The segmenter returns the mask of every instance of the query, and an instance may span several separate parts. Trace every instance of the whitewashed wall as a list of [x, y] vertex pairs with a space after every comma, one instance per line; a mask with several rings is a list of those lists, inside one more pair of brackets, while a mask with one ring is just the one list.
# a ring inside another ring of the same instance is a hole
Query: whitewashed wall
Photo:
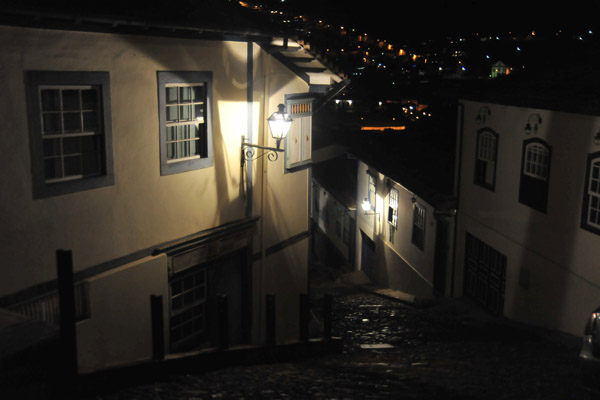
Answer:
[[[507, 317], [578, 335], [582, 333], [588, 315], [600, 302], [600, 269], [596, 266], [600, 255], [600, 236], [580, 228], [586, 169], [587, 155], [600, 150], [592, 139], [600, 129], [600, 119], [596, 116], [464, 101], [464, 126], [458, 137], [462, 139], [462, 155], [460, 177], [460, 208], [458, 217], [456, 295], [462, 294], [464, 271], [465, 233], [469, 232], [507, 256], [506, 296], [504, 312]], [[552, 148], [547, 211], [543, 213], [518, 202], [523, 140], [536, 136], [546, 141]], [[484, 126], [498, 133], [498, 153], [495, 191], [491, 191], [474, 184], [476, 132]], [[537, 134], [525, 134], [524, 128], [529, 116], [536, 112], [543, 118]], [[485, 124], [478, 124], [475, 119], [480, 109], [485, 106], [491, 110]]]
[[[358, 168], [358, 178], [357, 203], [359, 204], [367, 197], [369, 180], [367, 170], [371, 171], [377, 178], [376, 215], [366, 214], [360, 208], [357, 214], [357, 265], [361, 266], [362, 247], [361, 230], [371, 238], [376, 244], [376, 264], [375, 277], [378, 284], [395, 289], [402, 290], [412, 294], [424, 296], [431, 296], [433, 292], [434, 259], [437, 222], [434, 216], [434, 208], [419, 196], [361, 161]], [[425, 208], [426, 212], [426, 225], [423, 251], [412, 243], [413, 215], [413, 200]], [[398, 218], [398, 225], [393, 235], [393, 242], [390, 241], [388, 218], [389, 196], [389, 187], [394, 187], [399, 191]]]

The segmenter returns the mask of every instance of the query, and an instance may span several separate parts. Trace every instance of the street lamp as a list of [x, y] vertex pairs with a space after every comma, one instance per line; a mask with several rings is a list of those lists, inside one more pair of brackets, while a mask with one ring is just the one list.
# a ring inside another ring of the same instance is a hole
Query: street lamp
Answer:
[[365, 215], [372, 215], [379, 214], [376, 212], [368, 212], [372, 210], [372, 205], [368, 198], [366, 198], [362, 201], [361, 206], [362, 210], [363, 209]]
[[[241, 162], [243, 167], [245, 161], [254, 160], [267, 155], [268, 161], [274, 161], [278, 159], [278, 153], [285, 151], [280, 146], [281, 140], [285, 138], [291, 127], [292, 119], [289, 114], [285, 110], [285, 106], [282, 104], [278, 104], [278, 111], [274, 112], [267, 120], [272, 136], [276, 141], [276, 148], [253, 144], [245, 142], [245, 138], [242, 136], [242, 153]], [[254, 149], [260, 149], [264, 151], [260, 154], [256, 154]]]
[[273, 113], [267, 120], [271, 131], [272, 137], [276, 140], [277, 146], [277, 150], [279, 150], [281, 140], [286, 136], [290, 129], [292, 123], [292, 119], [289, 114], [285, 112], [285, 106], [282, 104], [278, 104], [278, 111]]
[[[539, 114], [535, 113], [529, 116], [527, 123], [524, 129], [525, 133], [527, 134], [531, 134], [533, 130], [533, 134], [537, 134], [538, 129], [538, 125], [542, 123], [542, 120]], [[533, 119], [533, 129], [531, 125], [532, 119], [532, 117]]]

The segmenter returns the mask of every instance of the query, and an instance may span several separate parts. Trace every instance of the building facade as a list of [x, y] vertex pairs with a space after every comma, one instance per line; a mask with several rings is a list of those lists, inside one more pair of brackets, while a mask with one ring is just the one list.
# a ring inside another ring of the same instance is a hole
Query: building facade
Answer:
[[516, 320], [581, 336], [588, 314], [595, 309], [600, 298], [600, 272], [596, 264], [600, 249], [598, 245], [598, 163], [600, 118], [595, 115], [466, 100], [460, 102], [457, 158], [458, 162], [457, 183], [459, 202], [457, 220], [455, 293], [469, 296], [477, 300], [492, 312]]
[[374, 282], [380, 286], [405, 292], [421, 298], [431, 298], [435, 296], [449, 294], [451, 285], [454, 218], [453, 200], [440, 201], [405, 187], [390, 174], [361, 160], [358, 165], [357, 178], [357, 201], [360, 205], [357, 212], [356, 253], [356, 265]]
[[345, 154], [320, 162], [314, 162], [312, 170], [313, 174], [312, 203], [311, 213], [313, 226], [313, 261], [323, 266], [349, 271], [355, 269], [355, 258], [356, 214], [357, 210], [356, 203], [356, 175], [358, 160]]
[[[76, 287], [78, 360], [81, 373], [152, 358], [150, 297], [162, 297], [165, 345], [168, 353], [215, 346], [218, 297], [227, 295], [230, 344], [260, 344], [265, 342], [265, 295], [275, 295], [276, 342], [298, 338], [299, 295], [308, 290], [311, 112], [316, 100], [342, 79], [325, 68], [313, 73], [315, 61], [298, 64], [286, 61], [287, 52], [297, 57], [308, 54], [298, 43], [260, 35], [167, 29], [150, 25], [121, 27], [122, 21], [82, 20], [65, 29], [35, 28], [22, 24], [0, 26], [2, 86], [6, 96], [2, 99], [4, 168], [7, 173], [1, 178], [1, 254], [0, 305], [39, 318], [57, 321], [56, 252], [60, 249], [72, 251]], [[291, 136], [272, 157], [262, 156], [262, 148], [241, 147], [243, 143], [275, 148], [265, 120], [284, 103], [294, 119]], [[246, 157], [247, 149], [253, 149], [255, 157]]]

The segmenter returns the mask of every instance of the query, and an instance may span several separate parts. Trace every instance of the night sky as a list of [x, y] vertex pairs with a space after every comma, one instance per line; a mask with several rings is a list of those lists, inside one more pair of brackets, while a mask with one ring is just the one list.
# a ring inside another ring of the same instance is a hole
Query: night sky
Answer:
[[[336, 24], [348, 26], [390, 39], [425, 39], [474, 33], [489, 34], [500, 34], [508, 32], [554, 32], [558, 29], [585, 31], [598, 26], [600, 11], [600, 0], [541, 1], [537, 0], [382, 0], [357, 1], [337, 0], [246, 0], [254, 4], [261, 4], [270, 9], [288, 9]], [[145, 16], [155, 12], [163, 18], [180, 19], [185, 16], [200, 19], [205, 10], [214, 10], [217, 3], [229, 6], [237, 6], [237, 0], [171, 0], [167, 2], [156, 0], [104, 0], [100, 2], [90, 2], [75, 0], [3, 0], [1, 3], [22, 5], [31, 3], [58, 9], [95, 9], [114, 14], [124, 13], [132, 15]]]
[[[533, 0], [510, 0], [492, 1], [470, 0], [413, 0], [409, 1], [397, 0], [393, 1], [375, 0], [352, 2], [345, 0], [285, 0], [284, 4], [315, 14], [322, 14], [331, 21], [342, 24], [351, 24], [374, 33], [380, 33], [389, 37], [437, 37], [448, 34], [491, 33], [538, 30], [579, 29], [597, 24], [600, 7], [600, 1], [561, 1], [557, 2]], [[281, 0], [269, 0], [274, 4], [281, 4]]]

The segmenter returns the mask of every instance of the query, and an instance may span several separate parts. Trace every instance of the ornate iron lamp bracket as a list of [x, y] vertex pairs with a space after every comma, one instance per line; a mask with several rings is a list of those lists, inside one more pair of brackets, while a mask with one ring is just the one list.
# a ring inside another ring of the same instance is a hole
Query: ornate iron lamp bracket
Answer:
[[241, 162], [242, 166], [248, 161], [256, 160], [265, 156], [266, 156], [269, 161], [273, 162], [277, 160], [279, 156], [279, 154], [285, 150], [279, 148], [280, 142], [278, 139], [277, 144], [277, 148], [258, 145], [245, 142], [245, 138], [242, 138], [241, 157]]

